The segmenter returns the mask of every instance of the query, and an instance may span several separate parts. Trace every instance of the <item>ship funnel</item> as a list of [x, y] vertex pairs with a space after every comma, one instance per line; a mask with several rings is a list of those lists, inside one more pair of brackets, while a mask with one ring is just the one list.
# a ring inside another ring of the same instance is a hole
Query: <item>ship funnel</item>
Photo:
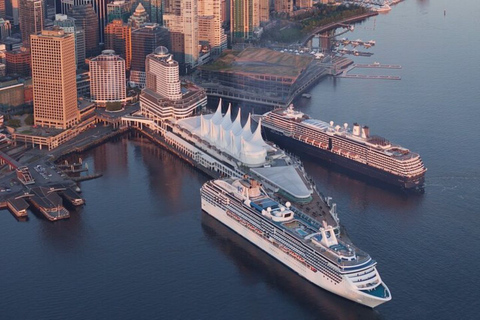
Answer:
[[343, 124], [345, 131], [347, 131], [348, 127], [348, 123], [344, 123], [344, 126]]
[[333, 121], [330, 121], [330, 126], [333, 127], [334, 123]]
[[353, 135], [358, 136], [360, 136], [360, 127], [358, 123], [354, 123], [353, 126]]
[[362, 138], [366, 138], [365, 139], [369, 138], [369, 127], [367, 126], [363, 126], [362, 131]]

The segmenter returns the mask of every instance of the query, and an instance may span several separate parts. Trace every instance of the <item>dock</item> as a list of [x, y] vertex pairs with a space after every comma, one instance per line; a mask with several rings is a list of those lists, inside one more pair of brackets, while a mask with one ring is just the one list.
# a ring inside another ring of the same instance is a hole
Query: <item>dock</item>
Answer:
[[101, 173], [94, 173], [94, 174], [82, 176], [76, 177], [68, 177], [73, 181], [78, 182], [90, 180], [98, 178], [104, 175]]
[[42, 187], [35, 187], [31, 189], [31, 190], [34, 195], [28, 201], [38, 210], [50, 221], [54, 221], [62, 219], [66, 219], [70, 217], [70, 213], [64, 208], [63, 204], [62, 199], [55, 191], [50, 188]]
[[370, 79], [389, 80], [401, 80], [401, 77], [397, 76], [381, 75], [370, 75], [352, 74], [342, 74], [336, 77], [341, 78], [346, 78], [365, 79]]
[[21, 198], [13, 198], [6, 200], [6, 204], [9, 210], [18, 218], [28, 217], [27, 216], [27, 210], [29, 206], [30, 205], [26, 202], [24, 198], [20, 197]]
[[65, 190], [61, 191], [60, 194], [67, 202], [74, 206], [80, 206], [84, 204], [85, 202], [85, 200], [76, 192], [70, 188], [65, 188]]
[[349, 74], [349, 72], [356, 68], [389, 69], [401, 69], [403, 68], [399, 65], [385, 64], [375, 63], [373, 64], [354, 64], [349, 67], [336, 75], [336, 77], [340, 78], [363, 79], [389, 80], [401, 80], [401, 76], [383, 75], [371, 75], [353, 74]]

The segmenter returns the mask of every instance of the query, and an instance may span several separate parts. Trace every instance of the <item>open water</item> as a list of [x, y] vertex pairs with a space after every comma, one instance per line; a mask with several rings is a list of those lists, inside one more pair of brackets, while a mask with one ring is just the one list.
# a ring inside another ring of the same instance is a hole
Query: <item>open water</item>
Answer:
[[[412, 195], [374, 185], [321, 166], [317, 161], [305, 159], [304, 164], [322, 192], [333, 197], [338, 204], [341, 220], [355, 243], [378, 260], [378, 270], [394, 296], [392, 301], [372, 310], [335, 296], [305, 281], [202, 212], [200, 208], [199, 188], [208, 178], [166, 152], [139, 138], [122, 138], [101, 146], [82, 156], [90, 168], [104, 173], [104, 177], [80, 184], [88, 205], [74, 213], [69, 220], [52, 223], [31, 213], [28, 222], [18, 222], [6, 211], [0, 212], [0, 319], [478, 319], [480, 308], [478, 291], [480, 259], [479, 249], [480, 177], [480, 125], [480, 70], [478, 61], [480, 20], [480, 2], [475, 0], [455, 1], [407, 1], [396, 5], [390, 13], [373, 18], [357, 26], [350, 39], [376, 40], [377, 45], [370, 50], [376, 54], [369, 58], [354, 58], [359, 63], [374, 62], [400, 64], [404, 69], [374, 71], [378, 74], [400, 75], [401, 81], [342, 79], [327, 79], [311, 90], [312, 99], [299, 101], [297, 107], [315, 118], [329, 121], [368, 124], [371, 131], [420, 153], [428, 168], [425, 195]], [[357, 68], [356, 73], [368, 72]]]

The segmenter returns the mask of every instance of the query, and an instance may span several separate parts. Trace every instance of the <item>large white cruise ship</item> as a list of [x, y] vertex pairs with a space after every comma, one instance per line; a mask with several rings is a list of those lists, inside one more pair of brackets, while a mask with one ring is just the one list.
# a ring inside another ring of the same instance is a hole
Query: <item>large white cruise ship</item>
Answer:
[[260, 183], [252, 179], [229, 179], [213, 180], [204, 184], [201, 189], [201, 205], [203, 210], [309, 281], [322, 288], [343, 297], [366, 306], [373, 308], [392, 299], [388, 288], [383, 282], [376, 268], [376, 262], [366, 253], [356, 247], [348, 240], [336, 235], [333, 227], [324, 220], [320, 222], [296, 209], [288, 202], [283, 205], [269, 197]]
[[328, 162], [342, 167], [350, 171], [393, 185], [406, 189], [423, 190], [424, 177], [427, 170], [419, 154], [393, 143], [382, 137], [370, 135], [368, 127], [359, 125], [355, 123], [352, 130], [348, 129], [348, 124], [334, 126], [333, 120], [329, 123], [312, 118], [302, 112], [295, 110], [291, 104], [288, 108], [278, 108], [261, 116], [255, 115], [252, 119], [258, 121], [263, 120], [262, 124], [268, 139], [277, 143], [282, 147], [299, 151], [324, 160]]

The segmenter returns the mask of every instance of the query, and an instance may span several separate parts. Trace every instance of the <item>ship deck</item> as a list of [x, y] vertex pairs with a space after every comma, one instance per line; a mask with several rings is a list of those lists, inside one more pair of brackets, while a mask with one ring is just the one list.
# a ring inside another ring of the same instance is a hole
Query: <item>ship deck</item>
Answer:
[[[367, 262], [374, 263], [370, 256], [351, 243], [348, 238], [337, 237], [339, 243], [330, 247], [329, 249], [316, 245], [309, 240], [306, 240], [305, 237], [319, 232], [319, 229], [322, 225], [319, 219], [311, 219], [311, 214], [306, 214], [292, 208], [291, 208], [295, 215], [292, 220], [282, 222], [272, 221], [278, 228], [284, 230], [306, 244], [313, 249], [320, 252], [334, 263], [342, 267], [349, 268], [354, 268], [358, 266], [369, 265]], [[268, 206], [273, 210], [279, 207], [279, 204], [274, 200], [263, 195], [258, 197], [252, 197], [251, 199], [258, 214], [261, 215], [261, 209], [265, 210]], [[355, 259], [350, 261], [346, 260], [339, 260], [339, 256], [336, 254], [342, 254], [347, 257], [351, 252], [355, 253]], [[320, 241], [318, 234], [315, 240]]]

